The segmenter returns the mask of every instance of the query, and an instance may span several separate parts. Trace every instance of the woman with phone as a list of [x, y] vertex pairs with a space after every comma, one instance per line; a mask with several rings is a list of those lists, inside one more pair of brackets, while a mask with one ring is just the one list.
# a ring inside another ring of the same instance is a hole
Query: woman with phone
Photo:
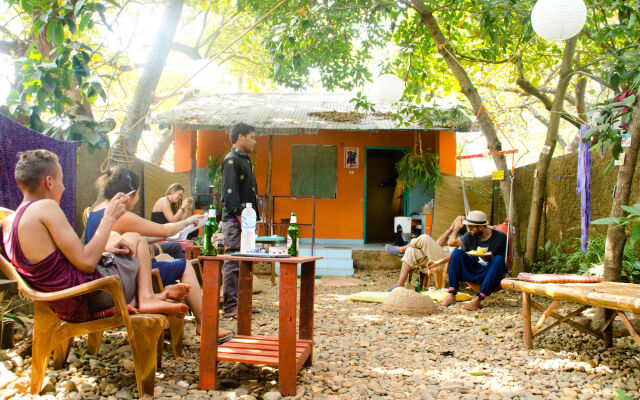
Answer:
[[183, 186], [178, 183], [173, 183], [167, 190], [165, 196], [157, 200], [152, 208], [151, 217], [151, 221], [162, 224], [181, 221], [187, 218], [193, 202], [191, 197], [183, 198], [185, 190]]
[[[116, 166], [109, 169], [96, 183], [101, 194], [102, 201], [94, 205], [87, 221], [85, 232], [85, 242], [91, 240], [108, 204], [111, 198], [120, 192], [128, 194], [128, 199], [125, 203], [127, 210], [133, 209], [139, 198], [140, 179], [136, 173], [120, 166]], [[178, 281], [190, 285], [190, 290], [186, 297], [187, 302], [193, 313], [197, 323], [197, 333], [200, 333], [202, 305], [202, 291], [191, 263], [182, 258], [168, 261], [153, 261], [152, 268], [159, 270], [164, 286], [170, 285]], [[179, 221], [160, 224], [144, 219], [128, 210], [126, 213], [117, 219], [112, 228], [116, 232], [122, 233], [127, 232], [134, 232], [146, 237], [156, 237], [165, 238], [176, 234], [190, 224], [197, 225], [199, 219], [204, 217], [200, 215], [195, 215]], [[221, 329], [221, 336], [227, 336], [232, 332]]]

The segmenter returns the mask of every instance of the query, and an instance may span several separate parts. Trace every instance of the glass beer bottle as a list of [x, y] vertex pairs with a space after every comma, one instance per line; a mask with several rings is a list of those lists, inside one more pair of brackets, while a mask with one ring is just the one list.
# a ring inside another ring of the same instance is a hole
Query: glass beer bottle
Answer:
[[211, 205], [209, 210], [207, 223], [205, 224], [204, 231], [204, 252], [203, 250], [205, 256], [213, 256], [217, 255], [216, 247], [216, 243], [214, 241], [215, 234], [218, 229], [216, 218], [216, 210], [214, 205]]
[[287, 231], [287, 251], [290, 256], [297, 257], [299, 254], [299, 230], [297, 226], [297, 220], [296, 213], [292, 212], [291, 214], [289, 227]]

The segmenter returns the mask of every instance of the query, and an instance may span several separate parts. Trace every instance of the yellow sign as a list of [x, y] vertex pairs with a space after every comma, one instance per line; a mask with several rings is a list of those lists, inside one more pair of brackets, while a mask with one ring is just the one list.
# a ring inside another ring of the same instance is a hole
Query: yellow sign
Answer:
[[492, 180], [504, 180], [504, 170], [498, 170], [492, 172]]

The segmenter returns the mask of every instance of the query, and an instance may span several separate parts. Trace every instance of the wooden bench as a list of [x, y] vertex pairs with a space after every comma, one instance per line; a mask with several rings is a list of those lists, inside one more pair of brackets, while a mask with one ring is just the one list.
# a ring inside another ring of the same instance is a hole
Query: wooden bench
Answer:
[[[538, 283], [523, 281], [515, 279], [503, 279], [501, 285], [505, 289], [523, 292], [523, 307], [524, 343], [525, 348], [529, 349], [533, 348], [532, 339], [548, 331], [562, 323], [568, 324], [574, 328], [604, 341], [606, 347], [610, 347], [612, 343], [612, 322], [617, 316], [623, 322], [638, 345], [640, 345], [640, 337], [627, 318], [626, 313], [640, 314], [640, 285], [628, 283], [612, 282], [586, 283]], [[599, 307], [605, 309], [605, 319], [602, 324], [595, 329], [571, 319], [590, 307]], [[581, 304], [579, 308], [563, 316], [554, 311], [558, 305], [560, 301], [564, 301]], [[554, 299], [548, 309], [532, 300], [531, 295], [543, 296]], [[531, 326], [531, 306], [543, 314], [532, 329]], [[554, 322], [544, 327], [541, 327], [549, 317], [555, 318]]]

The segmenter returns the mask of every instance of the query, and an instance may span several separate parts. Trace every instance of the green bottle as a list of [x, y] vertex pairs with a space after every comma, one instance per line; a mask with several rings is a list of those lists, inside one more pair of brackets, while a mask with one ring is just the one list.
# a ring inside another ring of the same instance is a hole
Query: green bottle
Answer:
[[297, 226], [297, 220], [296, 213], [292, 212], [291, 214], [289, 227], [287, 231], [287, 241], [288, 253], [290, 256], [297, 257], [299, 254], [299, 230]]
[[419, 293], [421, 292], [420, 278], [420, 274], [418, 271], [418, 275], [416, 280], [415, 289], [416, 292]]
[[217, 232], [218, 228], [216, 220], [216, 210], [214, 205], [211, 205], [209, 211], [207, 223], [205, 224], [204, 231], [204, 256], [213, 256], [217, 255], [216, 246], [214, 242], [215, 233]]

